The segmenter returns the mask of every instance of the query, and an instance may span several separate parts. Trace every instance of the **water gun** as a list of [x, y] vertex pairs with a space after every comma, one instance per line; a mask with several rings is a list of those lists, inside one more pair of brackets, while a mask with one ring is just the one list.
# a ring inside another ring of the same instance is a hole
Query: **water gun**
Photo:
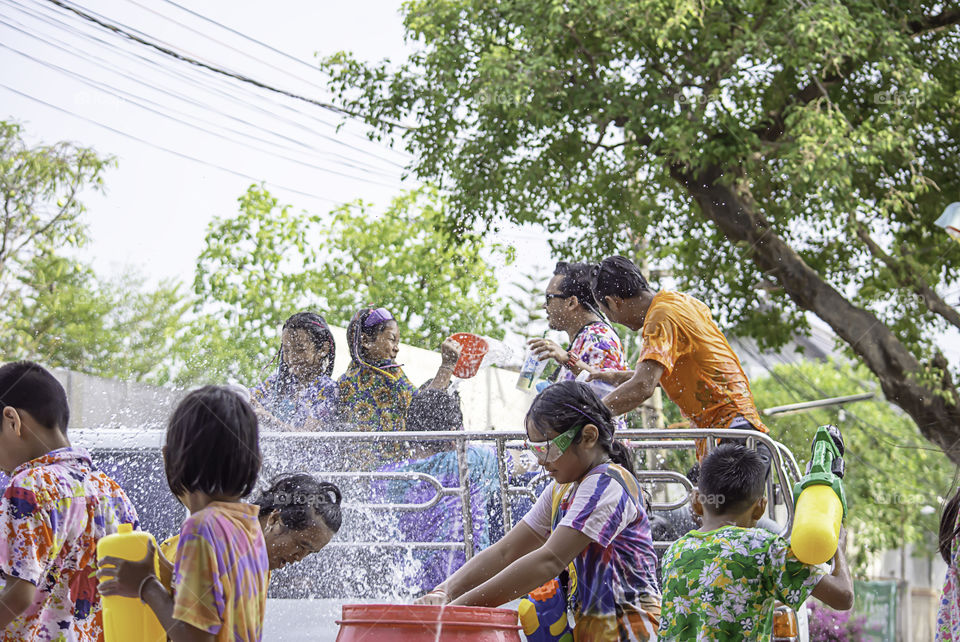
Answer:
[[528, 642], [573, 642], [573, 632], [568, 623], [567, 606], [564, 592], [558, 579], [554, 578], [532, 592], [519, 603], [518, 610], [519, 619], [525, 636]]
[[819, 427], [812, 442], [812, 453], [804, 477], [794, 485], [793, 491], [795, 510], [790, 542], [791, 548], [798, 559], [805, 564], [821, 564], [831, 559], [836, 554], [841, 524], [848, 510], [842, 480], [844, 473], [844, 445], [842, 436], [838, 428], [832, 425]]

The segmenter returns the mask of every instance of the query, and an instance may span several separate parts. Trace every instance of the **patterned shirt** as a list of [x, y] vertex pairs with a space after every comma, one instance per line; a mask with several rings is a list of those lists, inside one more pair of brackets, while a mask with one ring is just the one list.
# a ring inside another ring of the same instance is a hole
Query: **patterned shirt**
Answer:
[[[621, 341], [615, 330], [608, 323], [597, 321], [586, 326], [579, 331], [567, 351], [589, 366], [605, 370], [624, 371], [628, 369]], [[613, 385], [600, 381], [587, 383], [595, 389], [598, 395], [602, 397], [615, 389]], [[561, 371], [561, 380], [575, 380], [577, 376], [564, 366]], [[615, 428], [620, 429], [626, 429], [625, 419], [622, 415], [615, 418]]]
[[96, 588], [96, 546], [100, 538], [116, 532], [120, 523], [129, 523], [139, 529], [136, 511], [124, 492], [117, 483], [94, 467], [88, 453], [84, 449], [68, 447], [52, 451], [19, 467], [14, 471], [0, 502], [0, 573], [28, 581], [37, 587], [34, 604], [0, 633], [1, 642], [43, 641], [72, 642], [103, 640], [100, 596]]
[[[938, 611], [935, 638], [936, 642], [960, 641], [960, 583], [958, 573], [958, 564], [960, 564], [960, 546], [955, 538], [951, 545], [951, 562], [948, 566], [942, 595]], [[960, 511], [958, 510], [957, 521], [954, 528], [960, 527]]]
[[737, 641], [746, 640], [764, 642], [772, 640], [774, 601], [780, 601], [797, 610], [810, 595], [827, 571], [825, 565], [811, 566], [798, 561], [785, 539], [764, 529], [727, 526], [710, 532], [692, 531], [678, 539], [663, 556], [663, 606], [659, 639], [673, 641]]
[[[350, 425], [350, 430], [369, 432], [405, 430], [405, 416], [417, 389], [410, 381], [400, 367], [388, 362], [389, 377], [378, 368], [352, 362], [345, 373], [338, 379], [338, 419]], [[407, 457], [408, 448], [401, 442], [384, 442], [377, 444], [366, 442], [353, 447], [350, 452], [352, 459], [366, 470], [372, 470], [377, 462], [398, 461]]]
[[[656, 632], [660, 598], [656, 574], [657, 558], [653, 545], [648, 517], [643, 507], [637, 480], [626, 469], [614, 464], [604, 464], [592, 470], [578, 483], [558, 487], [554, 481], [550, 483], [522, 520], [538, 534], [547, 539], [555, 528], [567, 526], [584, 534], [593, 541], [575, 558], [574, 613], [577, 639], [582, 641], [627, 639], [618, 633], [624, 626], [642, 641]], [[553, 514], [554, 488], [561, 494], [557, 512]]]
[[306, 386], [294, 390], [290, 393], [282, 391], [278, 381], [278, 375], [274, 374], [258, 386], [250, 391], [252, 398], [257, 401], [276, 418], [299, 429], [310, 428], [309, 423], [332, 421], [335, 415], [338, 390], [337, 383], [325, 375], [320, 375]]
[[233, 642], [254, 642], [262, 639], [269, 566], [266, 547], [258, 517], [259, 506], [237, 502], [212, 502], [205, 508], [191, 515], [181, 527], [173, 575], [174, 601], [173, 618], [215, 635], [217, 640]]

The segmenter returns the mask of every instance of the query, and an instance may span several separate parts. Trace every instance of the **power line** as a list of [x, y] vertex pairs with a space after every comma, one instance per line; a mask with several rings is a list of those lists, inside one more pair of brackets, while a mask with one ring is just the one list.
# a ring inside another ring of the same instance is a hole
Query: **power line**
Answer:
[[[151, 142], [129, 133], [122, 131], [100, 122], [75, 113], [53, 104], [0, 83], [0, 87], [22, 97], [70, 116], [157, 149], [194, 162], [255, 182], [260, 182], [262, 179], [203, 160]], [[276, 188], [320, 201], [331, 203], [337, 206], [343, 205], [345, 203], [275, 183]]]
[[[283, 116], [247, 101], [241, 101], [236, 94], [237, 87], [231, 84], [228, 91], [218, 89], [215, 84], [230, 82], [221, 76], [211, 75], [214, 84], [201, 82], [190, 75], [173, 68], [168, 69], [156, 61], [132, 51], [131, 56], [152, 66], [175, 79], [185, 81], [205, 91], [211, 91], [245, 108], [253, 110], [296, 127], [308, 133], [349, 149], [354, 152], [369, 156], [380, 162], [405, 170], [406, 166], [367, 150], [354, 146], [336, 137], [323, 134], [295, 120]], [[84, 39], [114, 49], [115, 45], [66, 23], [61, 20], [63, 14], [57, 14], [56, 18], [36, 13], [13, 0], [9, 3], [30, 17]], [[317, 121], [326, 127], [336, 127], [334, 125], [283, 103], [270, 101], [271, 106]], [[251, 91], [242, 84], [239, 88], [259, 100], [266, 100], [265, 96]], [[197, 102], [182, 97], [178, 93], [168, 90], [172, 97], [189, 102]], [[378, 146], [379, 152], [403, 153], [388, 147]], [[374, 143], [369, 138], [348, 132], [353, 137], [362, 138], [366, 144]], [[350, 161], [361, 162], [332, 152], [324, 152]], [[88, 53], [86, 55], [98, 60], [104, 59]], [[152, 89], [157, 88], [153, 85], [148, 85]], [[142, 79], [137, 81], [146, 84]], [[114, 64], [103, 61], [109, 65]], [[201, 73], [207, 73], [201, 69]]]
[[[178, 60], [245, 83], [304, 102], [341, 115], [362, 119], [361, 115], [325, 102], [303, 96], [299, 94], [272, 86], [268, 84], [242, 74], [236, 73], [183, 54], [171, 48], [163, 46], [154, 40], [139, 36], [117, 25], [101, 19], [81, 9], [61, 0], [46, 0], [59, 7], [76, 14], [84, 19], [133, 41], [153, 49]], [[394, 122], [382, 121], [384, 125], [410, 130], [410, 127]]]
[[[258, 151], [289, 160], [323, 172], [393, 189], [397, 187], [396, 186], [342, 172], [305, 161], [299, 161], [287, 158], [273, 151], [230, 138], [172, 116], [161, 109], [177, 111], [143, 97], [135, 96], [118, 88], [111, 88], [78, 72], [73, 71], [52, 63], [42, 60], [1, 43], [0, 47], [50, 69], [57, 71], [73, 79], [161, 117], [179, 124], [199, 130], [211, 136]], [[195, 116], [188, 116], [240, 135], [273, 145], [271, 141]], [[136, 101], [144, 101], [162, 108], [155, 109]], [[0, 23], [15, 30], [22, 31], [1, 20]], [[371, 172], [358, 167], [362, 171]], [[120, 94], [125, 94], [128, 98]]]

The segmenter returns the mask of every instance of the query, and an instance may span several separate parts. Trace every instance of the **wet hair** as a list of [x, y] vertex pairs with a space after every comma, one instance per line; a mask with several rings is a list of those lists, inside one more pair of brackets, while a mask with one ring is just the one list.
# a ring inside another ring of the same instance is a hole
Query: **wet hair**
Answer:
[[258, 422], [254, 411], [246, 400], [229, 388], [218, 386], [206, 386], [191, 392], [181, 401], [170, 418], [166, 436], [164, 463], [169, 489], [178, 497], [189, 492], [200, 492], [216, 497], [245, 497], [253, 490], [261, 467], [262, 457], [259, 445]]
[[[631, 454], [623, 445], [614, 438], [615, 428], [613, 417], [610, 410], [588, 384], [574, 381], [562, 381], [547, 387], [535, 398], [526, 415], [526, 420], [541, 430], [548, 429], [556, 433], [561, 434], [572, 428], [590, 423], [596, 426], [598, 431], [598, 443], [610, 457], [613, 462], [628, 470], [632, 475], [636, 475]], [[581, 430], [574, 439], [572, 443], [579, 443], [583, 434]]]
[[353, 362], [367, 364], [367, 351], [363, 344], [364, 339], [369, 342], [373, 341], [384, 331], [389, 321], [384, 321], [368, 327], [363, 324], [376, 308], [369, 307], [358, 310], [348, 325], [347, 333], [350, 355]]
[[592, 269], [592, 282], [591, 287], [594, 297], [599, 302], [603, 302], [607, 296], [614, 296], [624, 299], [636, 297], [644, 292], [651, 291], [650, 286], [636, 265], [627, 258], [620, 256], [613, 256], [604, 259], [601, 263]]
[[450, 393], [443, 390], [434, 390], [428, 388], [432, 380], [428, 380], [421, 388], [418, 394], [414, 396], [406, 412], [405, 426], [407, 431], [444, 431], [461, 430], [463, 426], [463, 418], [460, 395], [456, 392]]
[[20, 361], [0, 366], [0, 411], [5, 405], [27, 412], [41, 425], [49, 429], [58, 429], [66, 435], [69, 418], [69, 409], [65, 389], [50, 372], [35, 362]]
[[731, 514], [746, 510], [763, 495], [770, 465], [759, 453], [740, 444], [726, 443], [718, 446], [700, 462], [698, 489], [701, 495], [709, 499], [703, 504], [716, 514]]
[[554, 275], [563, 277], [557, 287], [564, 296], [576, 296], [580, 305], [601, 317], [592, 289], [592, 274], [593, 266], [585, 263], [570, 263], [562, 261], [555, 265]]
[[[318, 350], [327, 344], [329, 348], [322, 367], [323, 375], [329, 377], [333, 374], [336, 349], [334, 339], [330, 329], [324, 318], [318, 314], [311, 312], [300, 312], [288, 317], [283, 326], [282, 330], [302, 330], [306, 332]], [[283, 358], [283, 350], [282, 346], [277, 356], [279, 360], [278, 373], [278, 384], [286, 391], [294, 382], [294, 378]]]
[[289, 529], [297, 531], [304, 530], [317, 524], [318, 517], [334, 534], [339, 530], [342, 524], [341, 505], [342, 494], [337, 486], [329, 482], [320, 481], [312, 475], [305, 473], [284, 474], [272, 480], [268, 488], [262, 491], [253, 503], [259, 506], [261, 516], [278, 513], [282, 524]]

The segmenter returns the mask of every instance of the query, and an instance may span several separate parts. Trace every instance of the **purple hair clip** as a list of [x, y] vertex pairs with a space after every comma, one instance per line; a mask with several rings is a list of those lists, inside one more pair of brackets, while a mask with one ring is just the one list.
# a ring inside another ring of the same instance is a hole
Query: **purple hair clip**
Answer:
[[382, 324], [394, 320], [393, 316], [391, 314], [386, 308], [381, 307], [372, 310], [363, 323], [363, 327], [370, 327]]

